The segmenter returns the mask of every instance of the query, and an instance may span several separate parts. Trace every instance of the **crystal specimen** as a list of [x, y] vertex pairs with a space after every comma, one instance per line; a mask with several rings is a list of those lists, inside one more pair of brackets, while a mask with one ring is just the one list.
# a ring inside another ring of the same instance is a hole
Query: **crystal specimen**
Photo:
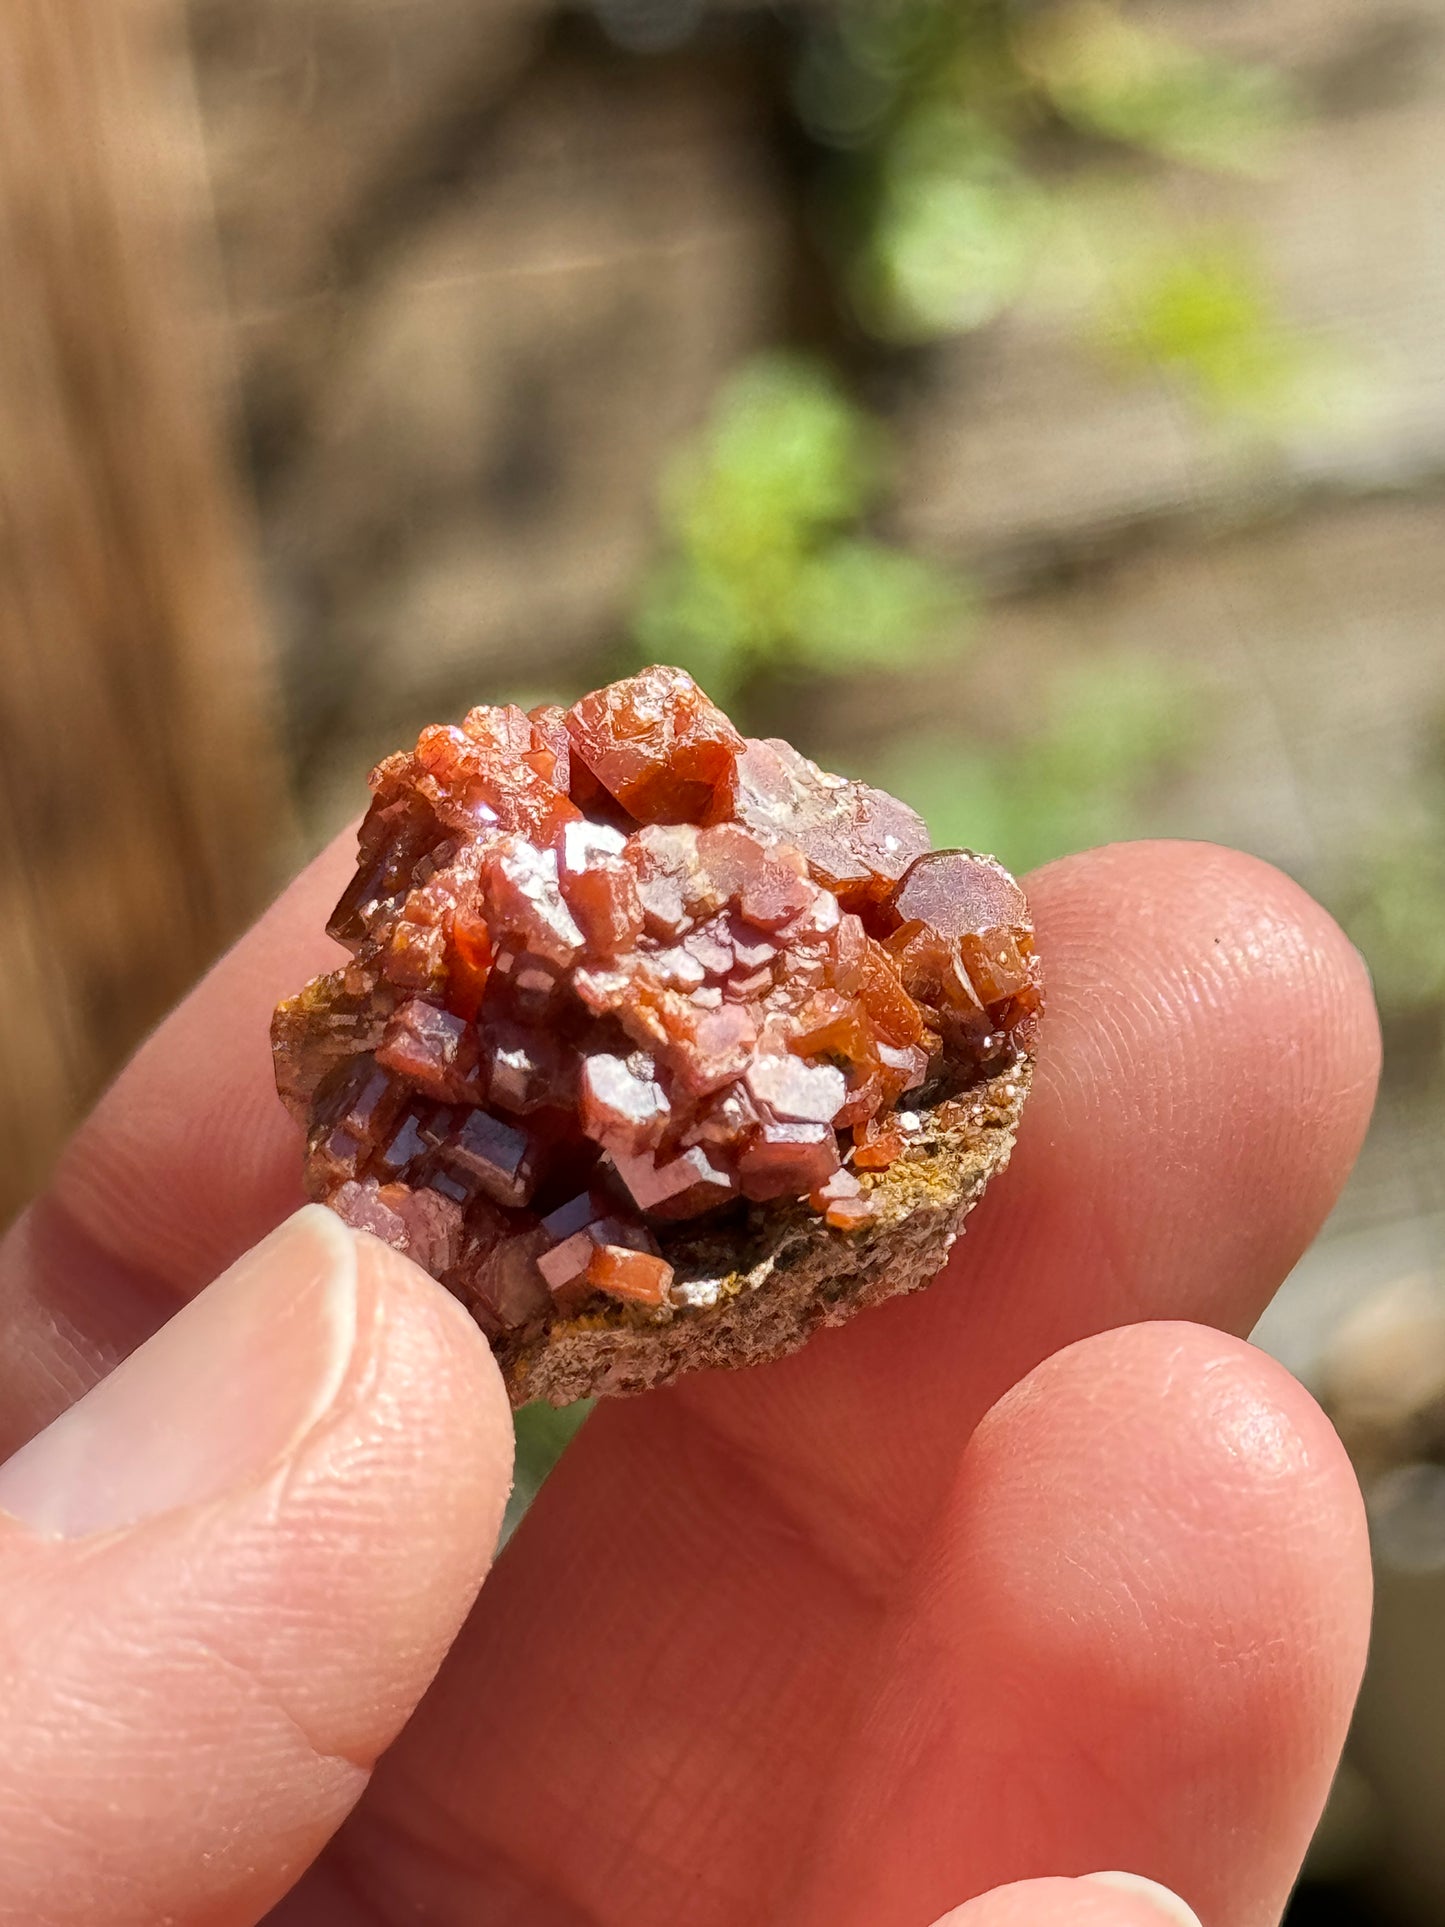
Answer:
[[307, 1129], [307, 1187], [349, 1221], [406, 1251], [463, 1297], [500, 1349], [579, 1318], [669, 1319], [706, 1300], [705, 1285], [674, 1286], [678, 1243], [799, 1210], [829, 1234], [854, 1240], [879, 1226], [880, 1185], [911, 1153], [917, 1121], [1028, 1065], [1040, 1008], [1040, 975], [1024, 893], [992, 858], [932, 849], [917, 814], [879, 790], [826, 773], [781, 741], [746, 740], [681, 670], [655, 667], [561, 708], [476, 707], [459, 726], [436, 726], [376, 769], [355, 874], [327, 926], [351, 958], [278, 1008], [272, 1031], [279, 1092]]

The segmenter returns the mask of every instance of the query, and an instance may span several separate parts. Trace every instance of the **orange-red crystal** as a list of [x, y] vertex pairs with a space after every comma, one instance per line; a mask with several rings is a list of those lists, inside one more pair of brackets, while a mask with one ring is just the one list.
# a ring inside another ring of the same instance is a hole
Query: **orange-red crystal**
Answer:
[[459, 726], [437, 726], [375, 770], [355, 875], [327, 926], [352, 959], [280, 1007], [273, 1027], [278, 1089], [307, 1127], [307, 1186], [350, 1222], [384, 1237], [462, 1293], [494, 1335], [542, 1325], [599, 1295], [646, 1308], [666, 1307], [672, 1274], [657, 1237], [667, 1224], [780, 1199], [805, 1199], [838, 1230], [860, 1230], [873, 1220], [867, 1184], [906, 1148], [909, 1113], [999, 1067], [1029, 1044], [1040, 1006], [1039, 974], [1023, 892], [997, 863], [964, 851], [930, 851], [922, 820], [886, 793], [824, 773], [783, 742], [746, 740], [682, 671], [656, 667], [562, 708], [476, 707]]

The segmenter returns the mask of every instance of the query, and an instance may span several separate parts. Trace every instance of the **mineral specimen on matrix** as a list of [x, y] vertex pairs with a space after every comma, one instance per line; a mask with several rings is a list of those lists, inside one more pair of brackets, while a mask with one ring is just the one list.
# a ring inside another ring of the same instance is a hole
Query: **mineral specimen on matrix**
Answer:
[[921, 818], [883, 791], [826, 773], [782, 741], [745, 739], [682, 670], [656, 666], [562, 708], [475, 707], [459, 725], [437, 725], [374, 770], [355, 872], [327, 927], [351, 957], [278, 1007], [272, 1027], [278, 1091], [306, 1131], [306, 1188], [345, 1219], [405, 1252], [465, 1302], [496, 1350], [514, 1401], [646, 1389], [693, 1364], [743, 1364], [794, 1349], [814, 1329], [934, 1275], [963, 1214], [1007, 1156], [1029, 1079], [1041, 1006], [1040, 968], [1023, 891], [995, 860], [962, 849], [932, 850]]

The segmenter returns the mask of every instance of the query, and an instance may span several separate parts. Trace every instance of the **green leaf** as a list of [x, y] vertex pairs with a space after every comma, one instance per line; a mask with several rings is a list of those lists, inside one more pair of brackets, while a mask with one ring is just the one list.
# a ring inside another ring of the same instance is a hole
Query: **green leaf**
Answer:
[[1105, 350], [1121, 367], [1169, 371], [1187, 385], [1201, 404], [1213, 414], [1266, 424], [1281, 424], [1313, 414], [1316, 395], [1337, 394], [1337, 385], [1327, 380], [1322, 354], [1286, 322], [1246, 240], [1216, 232], [1194, 233], [1181, 244], [1165, 244], [1120, 263], [1114, 276], [1101, 284], [1094, 330]]
[[878, 493], [884, 441], [872, 419], [811, 361], [769, 354], [745, 365], [725, 386], [704, 430], [673, 464], [664, 489], [664, 518], [672, 548], [645, 578], [633, 627], [633, 644], [642, 658], [678, 662], [724, 705], [738, 696], [752, 673], [769, 665], [841, 671], [878, 661], [901, 662], [925, 649], [957, 645], [965, 630], [961, 587], [940, 570], [885, 543], [846, 533]]
[[861, 513], [878, 489], [880, 442], [875, 426], [818, 364], [797, 355], [764, 355], [748, 363], [725, 385], [702, 437], [675, 465], [664, 489], [664, 520], [694, 554], [725, 567], [747, 566], [761, 556], [788, 549]]
[[1186, 677], [1166, 662], [1152, 656], [1116, 655], [1077, 664], [1055, 675], [1048, 692], [1045, 726], [1031, 749], [1037, 764], [1080, 790], [1128, 789], [1136, 786], [1141, 776], [1179, 758], [1197, 734], [1198, 701]]
[[1128, 19], [1108, 0], [1081, 0], [1078, 4], [1054, 10], [1019, 35], [1020, 57], [1060, 114], [1084, 130], [1213, 171], [1258, 172], [1272, 160], [1280, 133], [1298, 117], [1293, 95], [1283, 75], [1273, 67], [1233, 61], [1190, 47], [1171, 36]]
[[1020, 871], [1056, 857], [1136, 833], [1148, 786], [1182, 757], [1197, 733], [1197, 709], [1186, 679], [1152, 658], [1120, 656], [1078, 665], [1050, 683], [1044, 716], [1032, 734], [999, 746], [935, 738], [895, 752], [880, 764], [876, 779], [921, 810], [936, 842], [986, 850]]
[[887, 150], [872, 231], [852, 275], [855, 304], [865, 325], [884, 339], [924, 340], [973, 331], [995, 318], [1018, 296], [1031, 267], [1049, 216], [1046, 193], [1018, 166], [1010, 144], [976, 116], [930, 105], [910, 116]]
[[792, 614], [793, 640], [798, 657], [811, 667], [841, 673], [876, 665], [900, 666], [963, 641], [969, 607], [959, 581], [937, 566], [875, 540], [841, 539], [804, 562], [799, 572]]
[[503, 1544], [508, 1539], [593, 1406], [589, 1399], [561, 1408], [535, 1403], [524, 1406], [515, 1415], [514, 1485], [506, 1508], [501, 1535]]
[[672, 557], [655, 566], [645, 581], [633, 631], [635, 650], [641, 662], [668, 662], [683, 668], [723, 707], [727, 707], [745, 673], [750, 656], [765, 647], [767, 638], [758, 636], [753, 616], [733, 583], [724, 575], [703, 568], [685, 557]]
[[1386, 844], [1361, 853], [1354, 868], [1357, 881], [1341, 906], [1345, 926], [1370, 965], [1382, 1006], [1402, 1011], [1428, 1007], [1445, 999], [1445, 801], [1442, 797], [1435, 809], [1436, 822], [1426, 831], [1400, 839], [1397, 827]]

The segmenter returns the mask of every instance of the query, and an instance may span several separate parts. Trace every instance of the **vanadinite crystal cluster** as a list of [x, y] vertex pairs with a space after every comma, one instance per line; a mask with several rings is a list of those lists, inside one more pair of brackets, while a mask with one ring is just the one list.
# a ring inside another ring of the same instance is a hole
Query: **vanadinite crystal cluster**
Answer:
[[346, 1220], [404, 1250], [462, 1297], [496, 1343], [598, 1313], [662, 1321], [706, 1303], [668, 1261], [669, 1241], [705, 1222], [723, 1229], [784, 1202], [810, 1211], [840, 1239], [868, 1237], [881, 1184], [920, 1128], [920, 1114], [1017, 1061], [1029, 1050], [1040, 1005], [1039, 974], [1024, 895], [995, 861], [960, 850], [932, 851], [922, 819], [888, 794], [823, 772], [783, 742], [745, 739], [681, 670], [657, 667], [560, 708], [477, 707], [457, 726], [436, 726], [374, 771], [356, 873], [327, 926], [351, 959], [279, 1007], [272, 1030], [279, 1091], [306, 1128], [306, 1185]]

